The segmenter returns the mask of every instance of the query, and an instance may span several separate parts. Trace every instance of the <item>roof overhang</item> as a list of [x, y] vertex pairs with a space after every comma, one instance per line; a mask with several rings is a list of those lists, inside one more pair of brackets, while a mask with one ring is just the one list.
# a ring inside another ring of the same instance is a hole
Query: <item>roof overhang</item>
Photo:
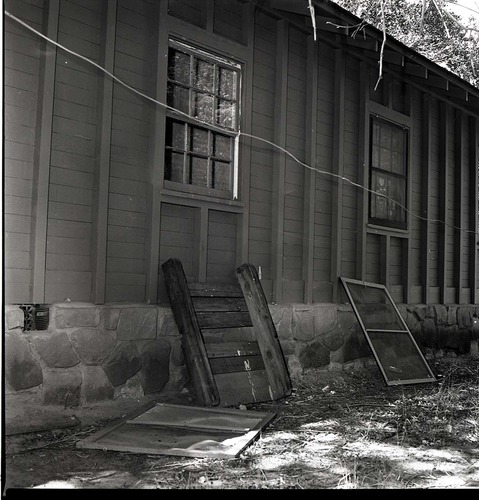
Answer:
[[[410, 82], [415, 86], [455, 105], [475, 115], [479, 115], [479, 89], [461, 78], [390, 36], [387, 35], [382, 58], [384, 71]], [[351, 53], [373, 65], [378, 65], [381, 58], [381, 49], [383, 41], [383, 35], [382, 31], [369, 24], [363, 22], [359, 31], [358, 26], [363, 20], [329, 0], [313, 0], [316, 30], [319, 36], [331, 38], [331, 33], [339, 45], [345, 47]], [[309, 9], [308, 0], [270, 0], [270, 7], [282, 11], [304, 25], [313, 28], [311, 13]]]

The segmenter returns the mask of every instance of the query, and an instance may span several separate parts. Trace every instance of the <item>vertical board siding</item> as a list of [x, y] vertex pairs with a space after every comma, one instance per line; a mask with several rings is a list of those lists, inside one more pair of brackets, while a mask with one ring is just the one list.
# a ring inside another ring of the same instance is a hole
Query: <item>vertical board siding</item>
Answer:
[[199, 221], [199, 210], [191, 207], [162, 203], [161, 205], [160, 228], [160, 239], [161, 243], [159, 258], [160, 262], [158, 279], [159, 285], [159, 302], [168, 304], [168, 297], [166, 293], [165, 282], [161, 265], [169, 259], [174, 258], [181, 260], [183, 266], [187, 281], [198, 281], [197, 271], [196, 270], [197, 266], [195, 260], [198, 246], [196, 232]]
[[[344, 176], [353, 182], [357, 182], [358, 167], [357, 163], [358, 153], [358, 135], [357, 131], [359, 126], [359, 88], [358, 84], [359, 70], [357, 61], [347, 56], [346, 61], [345, 106], [344, 129]], [[358, 208], [357, 203], [358, 197], [357, 188], [347, 183], [343, 183], [343, 198], [340, 202], [343, 208], [342, 225], [342, 248], [341, 259], [343, 276], [352, 278], [356, 278], [356, 266], [357, 256], [356, 252], [358, 224]]]
[[[391, 286], [403, 285], [402, 279], [403, 271], [402, 250], [403, 238], [390, 237], [390, 246], [389, 277], [389, 282]], [[399, 298], [398, 301], [402, 303], [402, 298]]]
[[[272, 200], [273, 172], [273, 151], [269, 145], [253, 139], [251, 145], [250, 192], [249, 243], [249, 262], [257, 267], [261, 266], [263, 280], [272, 280], [271, 258]], [[252, 116], [252, 134], [269, 141], [274, 141], [274, 117], [275, 95], [276, 60], [270, 55], [275, 53], [276, 39], [276, 20], [258, 9], [255, 16], [254, 48], [253, 63]]]
[[239, 0], [215, 0], [214, 7], [214, 12], [213, 31], [217, 34], [233, 40], [242, 44], [246, 36], [243, 32], [244, 22], [243, 23], [244, 7], [244, 3]]
[[439, 125], [439, 106], [437, 101], [432, 99], [431, 102], [431, 120], [430, 124], [431, 128], [431, 161], [430, 194], [429, 219], [431, 220], [430, 229], [430, 251], [429, 255], [430, 273], [430, 280], [429, 284], [431, 293], [430, 298], [431, 303], [439, 303], [439, 241], [440, 223], [436, 222], [439, 217], [439, 152], [440, 148]]
[[209, 210], [208, 229], [207, 262], [206, 276], [208, 282], [237, 282], [236, 273], [236, 253], [237, 215], [235, 214], [213, 210]]
[[206, 28], [207, 2], [195, 0], [166, 0], [168, 3], [168, 14], [179, 18], [197, 26], [204, 28]]
[[[304, 188], [304, 166], [299, 164], [291, 158], [287, 158], [286, 163], [285, 181], [284, 218], [283, 265], [283, 280], [285, 281], [284, 296], [285, 301], [303, 302], [303, 290], [298, 290], [287, 284], [288, 281], [302, 281], [303, 229], [304, 208], [303, 204]], [[287, 120], [286, 137], [286, 149], [302, 162], [305, 158], [305, 134], [306, 74], [307, 38], [305, 34], [291, 27], [289, 33], [289, 52], [287, 74], [287, 103], [286, 116]]]
[[332, 192], [332, 184], [337, 181], [327, 174], [332, 172], [333, 152], [334, 100], [334, 52], [325, 45], [321, 45], [319, 52], [317, 117], [316, 162], [314, 167], [321, 172], [316, 172], [314, 247], [314, 259], [313, 272], [314, 280], [313, 301], [318, 302], [324, 301], [328, 302], [332, 300], [331, 279]]
[[381, 263], [381, 253], [380, 238], [382, 237], [376, 234], [368, 233], [366, 236], [366, 249], [367, 254], [366, 263], [366, 281], [374, 283], [379, 283], [381, 278], [381, 271], [380, 267]]
[[[30, 251], [32, 214], [32, 183], [34, 174], [34, 153], [36, 142], [36, 119], [40, 64], [40, 38], [9, 18], [5, 16], [3, 45], [4, 49], [4, 141], [3, 146], [4, 174], [3, 181], [4, 193], [3, 218], [4, 230], [4, 268], [5, 302], [10, 303], [31, 302], [32, 271]], [[4, 5], [5, 10], [25, 21], [35, 29], [42, 31], [43, 1], [29, 2], [18, 0], [5, 0]]]
[[[108, 221], [107, 260], [106, 283], [106, 301], [145, 301], [146, 265], [146, 234], [148, 217], [148, 178], [150, 137], [155, 109], [154, 104], [115, 81], [113, 89]], [[153, 45], [155, 29], [157, 18], [153, 4], [147, 1], [118, 0], [117, 11], [114, 74], [128, 85], [147, 95], [154, 95], [154, 78], [153, 69], [156, 49]], [[129, 218], [135, 214], [133, 221]]]
[[424, 118], [422, 115], [422, 96], [420, 92], [416, 90], [412, 90], [412, 103], [414, 111], [413, 116], [413, 122], [409, 131], [409, 138], [413, 153], [411, 159], [411, 163], [408, 167], [409, 180], [411, 184], [411, 193], [412, 199], [408, 201], [407, 206], [411, 212], [408, 216], [409, 220], [410, 246], [411, 252], [408, 258], [408, 262], [410, 269], [411, 287], [421, 287], [421, 232], [423, 227], [423, 223], [420, 217], [424, 214], [421, 213], [422, 207], [421, 202], [424, 195], [422, 192], [422, 177], [427, 171], [426, 165], [423, 167], [423, 136]]
[[[461, 246], [463, 250], [461, 257], [462, 261], [461, 278], [461, 285], [470, 291], [469, 274], [469, 267], [471, 264], [473, 256], [470, 255], [470, 250], [468, 244], [470, 237], [468, 230], [471, 226], [472, 214], [468, 211], [470, 210], [472, 193], [469, 179], [470, 179], [469, 169], [470, 161], [470, 152], [471, 128], [468, 120], [465, 118], [463, 129], [464, 139], [462, 143], [462, 163], [461, 168], [463, 172], [463, 181], [461, 193], [462, 202], [461, 207], [462, 212], [460, 237], [461, 241]], [[470, 299], [470, 293], [462, 297], [462, 303], [468, 303]]]
[[[447, 156], [448, 162], [446, 166], [447, 170], [446, 179], [447, 186], [446, 219], [445, 233], [446, 243], [446, 274], [445, 278], [446, 287], [452, 289], [448, 292], [452, 294], [455, 286], [456, 266], [456, 256], [455, 233], [457, 230], [453, 228], [456, 224], [456, 198], [455, 194], [456, 184], [456, 172], [455, 168], [460, 169], [459, 165], [454, 164], [455, 155], [454, 124], [452, 121], [447, 128], [447, 137], [448, 151]], [[448, 115], [452, 120], [454, 117], [454, 109], [450, 109]], [[450, 295], [452, 302], [455, 302], [455, 294]]]
[[[47, 236], [47, 260], [45, 282], [45, 301], [50, 302], [60, 301], [72, 295], [79, 301], [89, 301], [91, 292], [91, 276], [90, 265], [85, 269], [86, 256], [83, 252], [90, 244], [91, 233], [93, 184], [95, 167], [97, 90], [98, 86], [98, 73], [92, 66], [63, 51], [58, 51], [56, 65], [50, 182]], [[68, 0], [61, 0], [57, 42], [98, 64], [100, 55], [101, 4]], [[90, 230], [80, 232], [81, 236], [72, 236], [70, 229], [71, 225], [82, 227], [88, 226]], [[66, 260], [55, 259], [55, 254], [68, 255]], [[78, 241], [74, 247], [69, 240], [73, 237]], [[49, 232], [54, 226], [55, 230], [54, 238]]]

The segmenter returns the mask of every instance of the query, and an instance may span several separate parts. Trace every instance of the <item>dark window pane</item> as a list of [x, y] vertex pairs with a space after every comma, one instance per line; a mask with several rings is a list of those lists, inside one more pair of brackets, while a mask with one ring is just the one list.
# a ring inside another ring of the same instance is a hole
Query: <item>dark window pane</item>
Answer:
[[201, 60], [197, 60], [195, 65], [194, 82], [194, 86], [199, 89], [203, 91], [214, 92], [214, 64]]
[[195, 98], [194, 117], [207, 123], [213, 123], [213, 118], [214, 98], [211, 96], [199, 93], [195, 93]]
[[222, 126], [226, 128], [230, 128], [230, 129], [234, 128], [235, 120], [235, 104], [228, 101], [219, 100], [217, 114], [217, 123]]
[[190, 176], [190, 183], [194, 185], [203, 186], [208, 186], [208, 160], [203, 158], [191, 157], [190, 162], [190, 169], [191, 167]]
[[227, 160], [230, 160], [231, 152], [231, 139], [228, 137], [216, 134], [214, 136], [214, 148], [213, 155], [216, 157]]
[[207, 155], [208, 153], [208, 131], [194, 127], [191, 131], [191, 142], [190, 147], [191, 151], [197, 153], [201, 153]]
[[371, 163], [373, 167], [378, 168], [379, 166], [379, 146], [375, 145], [372, 148], [372, 150]]
[[172, 152], [171, 150], [167, 150], [165, 154], [165, 179], [170, 180], [176, 182], [184, 182], [183, 167], [183, 163], [184, 155], [179, 153]]
[[185, 125], [182, 123], [170, 120], [168, 120], [166, 128], [166, 147], [172, 147], [176, 149], [185, 150]]
[[391, 167], [392, 172], [399, 174], [404, 174], [404, 167], [403, 154], [402, 154], [398, 152], [392, 152], [392, 163]]
[[189, 90], [170, 83], [169, 82], [167, 92], [167, 104], [172, 107], [176, 109], [185, 113], [189, 114]]
[[219, 68], [219, 96], [224, 98], [231, 99], [236, 99], [236, 72], [223, 68]]
[[380, 143], [382, 148], [391, 149], [391, 129], [388, 125], [382, 124], [381, 126]]
[[214, 182], [214, 188], [218, 189], [227, 190], [231, 190], [231, 166], [229, 163], [225, 163], [216, 161], [213, 166], [214, 170]]
[[174, 49], [170, 48], [168, 58], [168, 78], [177, 82], [189, 85], [190, 81], [190, 57], [189, 55]]
[[405, 220], [405, 213], [403, 207], [405, 202], [404, 197], [404, 183], [402, 179], [392, 177], [388, 179], [388, 193], [390, 198], [389, 205], [390, 205], [389, 212], [389, 216], [390, 220], [401, 222]]
[[391, 154], [390, 150], [385, 148], [381, 148], [380, 151], [380, 159], [379, 168], [380, 168], [387, 171], [391, 171]]

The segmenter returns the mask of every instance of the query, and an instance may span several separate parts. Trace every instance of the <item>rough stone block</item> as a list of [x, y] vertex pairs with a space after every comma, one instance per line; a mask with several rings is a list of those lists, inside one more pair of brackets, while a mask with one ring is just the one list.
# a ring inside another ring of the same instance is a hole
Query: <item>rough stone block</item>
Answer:
[[337, 324], [335, 328], [325, 333], [318, 335], [317, 339], [326, 347], [331, 351], [334, 351], [338, 349], [343, 345], [344, 341], [344, 335], [340, 327]]
[[55, 305], [52, 309], [52, 315], [54, 318], [54, 324], [57, 329], [61, 329], [79, 327], [97, 327], [100, 323], [100, 309], [97, 307], [81, 305], [73, 303], [66, 305]]
[[125, 341], [128, 340], [133, 340], [152, 339], [156, 338], [157, 330], [157, 308], [153, 306], [148, 306], [146, 307], [127, 307], [121, 309], [117, 330], [117, 339]]
[[8, 387], [16, 391], [33, 388], [41, 384], [43, 380], [42, 369], [32, 350], [31, 346], [26, 341], [21, 339], [17, 333], [13, 332], [6, 332], [5, 337], [4, 353], [5, 359], [5, 376]]
[[5, 319], [6, 331], [16, 329], [22, 330], [24, 326], [24, 312], [18, 307], [11, 308], [7, 306], [5, 313]]
[[446, 326], [449, 324], [448, 317], [448, 312], [446, 306], [439, 304], [435, 306], [437, 320], [436, 322], [438, 326]]
[[180, 392], [186, 386], [189, 381], [189, 374], [186, 366], [172, 366], [170, 370], [169, 380], [161, 392]]
[[120, 308], [115, 308], [107, 307], [102, 310], [104, 328], [107, 330], [117, 330], [120, 314]]
[[296, 344], [297, 343], [293, 340], [280, 340], [280, 346], [282, 351], [285, 356], [292, 354], [295, 352]]
[[76, 352], [85, 365], [100, 365], [112, 351], [116, 344], [116, 340], [106, 331], [98, 328], [82, 328], [71, 333], [70, 338]]
[[122, 385], [114, 388], [114, 399], [125, 398], [123, 399], [140, 398], [144, 395], [142, 386], [139, 378], [136, 374], [129, 379]]
[[170, 341], [171, 348], [170, 357], [171, 364], [178, 367], [185, 364], [185, 358], [184, 353], [181, 342], [181, 339], [175, 339], [172, 341]]
[[108, 400], [112, 400], [114, 396], [114, 389], [102, 368], [97, 366], [82, 366], [82, 375], [83, 383], [82, 381], [81, 400], [87, 403]]
[[366, 339], [358, 324], [353, 326], [345, 337], [345, 341], [343, 345], [343, 361], [346, 362], [359, 358], [372, 356], [372, 352]]
[[304, 369], [302, 365], [297, 356], [293, 355], [290, 355], [286, 358], [288, 370], [290, 377], [293, 381], [300, 381], [304, 373]]
[[338, 310], [338, 324], [344, 334], [348, 333], [354, 325], [358, 325], [357, 319], [354, 313], [350, 307], [346, 310], [342, 308]]
[[299, 350], [297, 356], [299, 361], [301, 365], [304, 369], [316, 367], [320, 367], [327, 366], [330, 360], [330, 353], [329, 349], [325, 348], [321, 343], [317, 341], [312, 342], [303, 344]]
[[138, 372], [141, 368], [141, 358], [137, 348], [133, 343], [127, 342], [120, 342], [114, 349], [102, 365], [103, 368], [111, 383], [116, 387], [125, 384], [126, 381]]
[[74, 351], [67, 334], [64, 332], [46, 332], [42, 333], [33, 333], [28, 335], [28, 339], [33, 345], [48, 367], [53, 368], [66, 368], [74, 366], [80, 362], [79, 358]]
[[314, 314], [311, 308], [294, 307], [292, 314], [292, 335], [295, 340], [304, 341], [308, 341], [312, 340], [315, 336], [314, 325]]
[[426, 315], [426, 309], [423, 304], [419, 305], [409, 306], [408, 309], [413, 315], [415, 315], [418, 320], [422, 322], [425, 319]]
[[71, 407], [78, 406], [81, 401], [81, 389], [82, 379], [80, 367], [66, 369], [53, 369], [44, 371], [43, 392], [43, 404], [48, 405], [60, 405], [64, 407]]
[[324, 334], [335, 330], [338, 326], [338, 316], [337, 305], [333, 304], [326, 304], [322, 305], [316, 305], [313, 310], [314, 318], [314, 330], [316, 335]]
[[470, 307], [466, 306], [461, 306], [457, 308], [457, 323], [459, 330], [471, 328], [472, 324], [472, 320], [471, 311]]
[[453, 305], [449, 306], [447, 306], [447, 323], [449, 326], [453, 325], [457, 325], [457, 306]]
[[286, 306], [270, 305], [269, 308], [273, 323], [277, 332], [278, 338], [283, 339], [288, 339], [292, 338], [292, 318], [293, 312], [291, 307]]
[[158, 336], [179, 336], [180, 334], [173, 315], [171, 309], [163, 308], [158, 308], [158, 325], [157, 329], [158, 333]]
[[139, 377], [145, 394], [149, 394], [161, 391], [169, 379], [169, 371], [170, 345], [168, 341], [164, 340], [155, 340], [149, 342], [142, 347], [140, 351], [141, 361], [141, 369], [139, 373]]

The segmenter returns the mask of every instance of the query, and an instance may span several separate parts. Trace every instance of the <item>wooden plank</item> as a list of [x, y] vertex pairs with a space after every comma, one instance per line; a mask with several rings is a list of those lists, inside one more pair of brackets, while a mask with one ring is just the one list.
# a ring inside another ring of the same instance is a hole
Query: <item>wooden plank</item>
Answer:
[[[146, 299], [151, 303], [155, 303], [158, 298], [158, 284], [160, 248], [162, 243], [160, 239], [161, 215], [161, 196], [159, 187], [163, 186], [164, 172], [165, 130], [166, 111], [163, 106], [156, 106], [152, 133], [150, 142], [151, 160], [149, 171], [149, 183], [148, 202], [150, 217], [149, 237], [146, 243], [147, 254]], [[168, 35], [169, 31], [167, 21], [168, 16], [167, 9], [167, 2], [158, 2], [157, 15], [158, 19], [158, 38], [157, 43], [158, 51], [156, 59], [156, 79], [155, 98], [161, 101], [166, 94], [167, 79], [164, 75], [165, 65], [168, 53]]]
[[192, 301], [196, 312], [213, 311], [248, 311], [247, 306], [244, 298], [238, 298], [220, 297], [216, 298], [212, 297], [192, 297]]
[[[276, 162], [275, 168], [276, 172], [273, 179], [272, 226], [271, 257], [272, 262], [271, 266], [273, 283], [273, 301], [280, 304], [283, 293], [283, 248], [284, 226], [285, 181], [286, 163], [285, 154], [275, 152]], [[274, 133], [274, 143], [286, 149], [286, 140], [288, 73], [288, 52], [289, 30], [287, 21], [283, 20], [277, 21], [276, 66], [276, 79], [274, 119], [275, 126]]]
[[182, 337], [182, 341], [188, 368], [193, 381], [198, 401], [205, 406], [214, 406], [219, 404], [220, 399], [217, 387], [211, 369], [201, 335], [200, 328], [196, 319], [193, 304], [188, 288], [182, 264], [178, 259], [170, 259], [162, 265], [167, 290], [174, 317], [180, 333]]
[[236, 356], [216, 358], [210, 359], [210, 364], [212, 371], [215, 376], [218, 374], [242, 372], [250, 372], [258, 370], [264, 370], [265, 368], [264, 362], [261, 354], [254, 356]]
[[[92, 240], [92, 266], [93, 272], [92, 301], [96, 304], [104, 304], [105, 298], [108, 222], [108, 207], [110, 172], [110, 158], [113, 98], [113, 81], [109, 78], [103, 78], [99, 96], [99, 108], [101, 112], [99, 131], [99, 152], [97, 158], [94, 195], [92, 215], [93, 215]], [[103, 18], [104, 25], [102, 31], [104, 39], [102, 44], [103, 50], [102, 58], [104, 67], [112, 73], [114, 68], [117, 0], [108, 0]]]
[[240, 287], [238, 285], [226, 283], [213, 283], [209, 284], [203, 283], [189, 283], [188, 287], [191, 297], [218, 297], [243, 298], [243, 294]]
[[[335, 49], [335, 56], [334, 97], [334, 125], [332, 174], [342, 177], [344, 173], [344, 114], [345, 92], [345, 71], [344, 56], [341, 49]], [[339, 302], [339, 278], [342, 274], [341, 262], [342, 246], [343, 193], [343, 185], [342, 181], [332, 182], [332, 198], [333, 202], [332, 211], [331, 254], [331, 280], [333, 287], [333, 294], [332, 301]]]
[[431, 276], [429, 251], [431, 242], [431, 226], [430, 222], [431, 192], [432, 146], [432, 121], [431, 98], [428, 94], [423, 94], [422, 122], [422, 163], [423, 167], [421, 170], [421, 214], [422, 218], [421, 223], [421, 272], [422, 300], [425, 304], [429, 303], [430, 299], [429, 289]]
[[214, 358], [219, 358], [237, 356], [255, 356], [261, 354], [258, 343], [256, 342], [223, 342], [219, 343], [215, 343], [205, 344], [207, 355], [210, 361]]
[[[455, 172], [454, 199], [454, 224], [456, 228], [463, 228], [464, 212], [463, 186], [465, 181], [464, 162], [465, 129], [464, 120], [464, 115], [461, 111], [456, 109], [454, 112], [454, 168]], [[461, 305], [462, 301], [461, 293], [462, 287], [465, 249], [463, 243], [464, 241], [462, 229], [454, 229], [454, 286], [456, 290], [456, 303]]]
[[477, 166], [479, 163], [479, 128], [477, 124], [477, 118], [469, 117], [469, 168], [470, 176], [469, 180], [470, 188], [470, 202], [469, 206], [470, 220], [469, 231], [470, 229], [469, 248], [469, 286], [471, 290], [471, 297], [470, 295], [471, 304], [477, 304], [479, 300], [478, 286], [477, 277], [479, 268], [478, 255], [478, 229], [479, 225], [478, 214], [479, 207], [478, 206], [479, 195], [478, 188], [478, 171]]
[[201, 330], [203, 338], [205, 343], [210, 343], [232, 341], [255, 341], [256, 338], [253, 327], [239, 327], [225, 329], [227, 328], [208, 329], [204, 328]]
[[[42, 52], [39, 77], [40, 85], [38, 96], [39, 101], [37, 126], [38, 136], [38, 145], [36, 149], [36, 170], [34, 175], [36, 188], [33, 192], [32, 203], [33, 220], [31, 225], [34, 229], [31, 252], [33, 265], [33, 277], [32, 300], [41, 303], [45, 300], [45, 276], [48, 206], [48, 194], [50, 175], [50, 158], [51, 154], [55, 72], [57, 51], [56, 46], [47, 46], [47, 42], [42, 42]], [[45, 34], [56, 42], [58, 34], [59, 12], [59, 0], [51, 0], [45, 10], [46, 14], [46, 25]]]
[[[302, 276], [304, 283], [304, 291], [303, 295], [304, 303], [313, 303], [314, 245], [315, 204], [316, 182], [316, 174], [314, 170], [308, 169], [305, 172], [303, 199], [304, 222], [303, 229], [303, 241]], [[316, 162], [317, 134], [316, 126], [317, 122], [318, 67], [318, 48], [312, 36], [309, 36], [307, 43], [307, 64], [306, 95], [307, 101], [306, 105], [305, 130], [308, 131], [305, 138], [305, 160], [308, 165], [314, 166]]]
[[249, 312], [232, 312], [226, 311], [212, 312], [209, 311], [205, 312], [196, 312], [197, 321], [200, 328], [214, 329], [215, 328], [231, 328], [253, 326]]
[[448, 104], [444, 102], [439, 103], [440, 108], [439, 127], [440, 131], [439, 158], [439, 191], [438, 195], [439, 201], [439, 223], [438, 228], [439, 260], [438, 265], [439, 275], [440, 303], [443, 304], [447, 303], [446, 293], [447, 283], [447, 228], [446, 224], [447, 210], [447, 202], [449, 195], [447, 174], [449, 161], [449, 134], [450, 112]]
[[246, 404], [258, 402], [271, 401], [273, 397], [266, 370], [258, 370], [254, 371], [249, 371], [215, 375], [215, 380], [219, 392], [222, 406], [237, 406], [241, 404]]
[[237, 276], [246, 300], [257, 337], [258, 342], [263, 358], [267, 361], [265, 367], [271, 389], [271, 395], [272, 399], [278, 399], [291, 394], [292, 388], [286, 364], [263, 290], [255, 267], [250, 264], [244, 264], [237, 269]]

